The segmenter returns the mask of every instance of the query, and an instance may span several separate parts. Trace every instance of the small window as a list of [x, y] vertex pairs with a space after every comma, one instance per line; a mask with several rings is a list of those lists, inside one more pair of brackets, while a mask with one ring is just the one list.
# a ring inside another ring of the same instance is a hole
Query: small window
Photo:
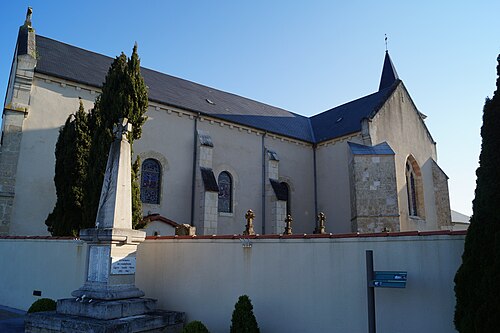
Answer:
[[286, 196], [286, 211], [287, 215], [291, 215], [291, 209], [290, 198], [290, 194], [289, 185], [285, 182], [281, 182], [281, 184], [283, 191]]
[[224, 171], [219, 174], [218, 179], [219, 194], [218, 195], [218, 212], [228, 213], [232, 213], [232, 180], [231, 175], [226, 171]]
[[143, 203], [156, 204], [160, 204], [160, 196], [161, 174], [161, 165], [157, 160], [153, 159], [147, 159], [142, 163], [141, 176], [141, 200]]

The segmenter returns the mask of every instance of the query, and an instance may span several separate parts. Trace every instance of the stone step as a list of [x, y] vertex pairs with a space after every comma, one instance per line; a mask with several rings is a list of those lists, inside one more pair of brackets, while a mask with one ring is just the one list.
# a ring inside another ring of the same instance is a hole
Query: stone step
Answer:
[[100, 300], [94, 300], [89, 303], [90, 300], [78, 301], [74, 298], [70, 298], [66, 299], [61, 299], [57, 301], [57, 313], [71, 315], [107, 320], [133, 316], [140, 315], [156, 310], [156, 300], [148, 298], [133, 298], [129, 299], [108, 301]]
[[98, 319], [80, 316], [70, 315], [54, 312], [43, 312], [33, 313], [26, 316], [25, 325], [25, 333], [53, 333], [57, 332], [74, 333], [88, 332], [99, 333], [137, 333], [144, 332], [153, 333], [157, 332], [168, 333], [181, 333], [185, 322], [185, 313], [181, 312], [156, 310], [145, 314], [109, 320]]

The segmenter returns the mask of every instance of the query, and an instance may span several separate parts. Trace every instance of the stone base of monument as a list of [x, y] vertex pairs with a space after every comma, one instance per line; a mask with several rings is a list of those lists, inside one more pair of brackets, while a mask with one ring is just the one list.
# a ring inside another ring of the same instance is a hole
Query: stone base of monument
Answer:
[[185, 321], [185, 313], [172, 311], [155, 310], [156, 299], [138, 298], [108, 301], [96, 300], [89, 303], [88, 300], [78, 301], [74, 298], [57, 300], [57, 310], [52, 312], [42, 312], [29, 314], [25, 321], [25, 332], [33, 333], [72, 332], [115, 333], [150, 332], [178, 333], [182, 331]]

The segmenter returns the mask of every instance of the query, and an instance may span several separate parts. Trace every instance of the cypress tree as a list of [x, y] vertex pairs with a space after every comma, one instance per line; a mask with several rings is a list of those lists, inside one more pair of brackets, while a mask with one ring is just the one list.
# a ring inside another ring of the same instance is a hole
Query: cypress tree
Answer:
[[[129, 135], [129, 141], [132, 147], [134, 140], [139, 139], [142, 133], [142, 126], [147, 119], [145, 115], [148, 105], [148, 96], [147, 89], [140, 71], [140, 62], [137, 52], [137, 44], [133, 49], [132, 56], [128, 59], [123, 53], [114, 60], [108, 72], [100, 95], [96, 100], [90, 119], [90, 126], [92, 133], [92, 143], [89, 156], [91, 162], [88, 169], [89, 175], [87, 185], [87, 198], [85, 210], [85, 226], [90, 227], [94, 225], [98, 207], [100, 196], [110, 145], [113, 140], [113, 125], [121, 118], [127, 118], [133, 126], [132, 131]], [[137, 161], [132, 170], [131, 178], [132, 182], [132, 188], [133, 226], [137, 226], [142, 219], [142, 207], [140, 199], [140, 191], [137, 181], [138, 168]]]
[[483, 124], [481, 129], [482, 143], [479, 161], [479, 166], [476, 172], [477, 177], [475, 195], [473, 202], [473, 213], [465, 241], [462, 263], [455, 276], [455, 284], [456, 304], [454, 321], [456, 329], [461, 333], [472, 332], [495, 332], [499, 330], [500, 322], [500, 181], [500, 54], [497, 59], [497, 72], [496, 91], [491, 99], [487, 98], [483, 110]]
[[85, 188], [87, 176], [88, 153], [90, 146], [90, 136], [88, 124], [89, 118], [84, 109], [81, 99], [79, 109], [75, 114], [71, 114], [67, 119], [64, 126], [60, 130], [55, 152], [56, 159], [56, 163], [54, 180], [56, 188], [57, 200], [53, 212], [49, 214], [45, 222], [48, 227], [48, 231], [55, 236], [76, 236], [83, 221], [83, 208], [85, 200]]
[[259, 333], [260, 331], [255, 317], [253, 311], [253, 307], [249, 298], [247, 295], [241, 295], [236, 303], [235, 308], [232, 314], [232, 317], [230, 329], [230, 333]]
[[[102, 92], [96, 99], [94, 107], [87, 115], [80, 100], [80, 110], [74, 115], [70, 115], [60, 131], [56, 147], [56, 167], [54, 180], [56, 187], [57, 200], [53, 212], [49, 214], [45, 223], [53, 236], [77, 236], [80, 229], [94, 227], [110, 145], [113, 140], [113, 126], [121, 118], [128, 118], [132, 125], [132, 131], [128, 137], [130, 144], [135, 140], [140, 138], [142, 133], [142, 126], [147, 119], [145, 115], [148, 105], [148, 96], [147, 89], [140, 71], [140, 62], [135, 44], [132, 55], [129, 59], [123, 53], [114, 60], [108, 72], [102, 88]], [[131, 174], [132, 186], [132, 226], [138, 228], [143, 227], [142, 220], [142, 204], [140, 198], [140, 188], [138, 184], [138, 177], [141, 160], [137, 159], [133, 165]]]

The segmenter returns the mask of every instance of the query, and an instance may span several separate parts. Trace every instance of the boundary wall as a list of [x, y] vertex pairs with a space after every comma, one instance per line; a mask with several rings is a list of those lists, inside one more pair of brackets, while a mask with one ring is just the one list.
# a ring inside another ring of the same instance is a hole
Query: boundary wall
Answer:
[[[436, 232], [408, 232], [379, 234], [262, 236], [185, 236], [150, 237], [138, 247], [136, 285], [146, 293], [146, 297], [157, 298], [159, 308], [186, 312], [188, 321], [200, 320], [213, 332], [229, 332], [232, 311], [239, 296], [246, 293], [251, 298], [257, 320], [262, 332], [367, 332], [367, 302], [365, 250], [374, 250], [374, 270], [399, 270], [409, 272], [406, 289], [377, 288], [375, 292], [377, 329], [381, 332], [456, 332], [453, 327], [453, 314], [455, 302], [453, 277], [461, 261], [465, 232], [440, 231]], [[16, 237], [2, 237], [0, 241], [0, 263], [2, 270], [0, 277], [0, 304], [25, 310], [37, 297], [31, 295], [34, 289], [42, 290], [42, 297], [65, 298], [82, 285], [86, 259], [86, 245], [78, 240], [39, 239]]]

